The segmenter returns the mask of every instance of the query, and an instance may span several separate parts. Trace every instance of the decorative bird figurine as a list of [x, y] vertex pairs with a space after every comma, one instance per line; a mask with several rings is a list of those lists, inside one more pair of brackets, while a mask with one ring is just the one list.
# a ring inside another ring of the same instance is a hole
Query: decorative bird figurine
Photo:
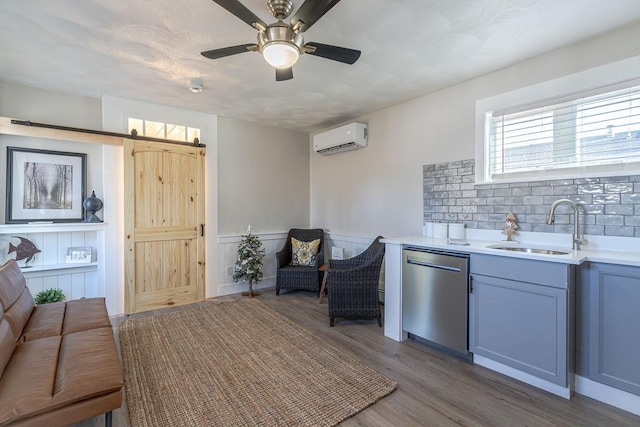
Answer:
[[35, 255], [36, 254], [41, 252], [35, 245], [34, 243], [27, 239], [22, 237], [16, 236], [12, 237], [20, 240], [20, 243], [16, 246], [9, 242], [9, 249], [8, 254], [15, 252], [16, 254], [16, 261], [26, 259], [25, 263], [25, 267], [28, 262], [32, 261]]

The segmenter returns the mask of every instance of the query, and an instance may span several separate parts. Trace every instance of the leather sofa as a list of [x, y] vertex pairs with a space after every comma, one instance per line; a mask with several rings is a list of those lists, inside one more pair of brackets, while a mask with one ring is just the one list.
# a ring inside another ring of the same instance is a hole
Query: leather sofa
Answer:
[[14, 259], [0, 266], [0, 426], [67, 426], [106, 413], [106, 425], [111, 425], [111, 411], [122, 406], [123, 373], [105, 303], [104, 298], [90, 298], [36, 306], [20, 269]]

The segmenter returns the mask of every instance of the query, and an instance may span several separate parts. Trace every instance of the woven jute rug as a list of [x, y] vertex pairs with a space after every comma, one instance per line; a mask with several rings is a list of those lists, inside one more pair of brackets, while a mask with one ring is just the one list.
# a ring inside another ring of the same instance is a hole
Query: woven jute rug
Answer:
[[127, 319], [120, 325], [119, 334], [126, 378], [126, 397], [132, 426], [332, 426], [350, 417], [392, 392], [397, 384], [343, 353], [255, 299], [215, 303], [151, 317]]

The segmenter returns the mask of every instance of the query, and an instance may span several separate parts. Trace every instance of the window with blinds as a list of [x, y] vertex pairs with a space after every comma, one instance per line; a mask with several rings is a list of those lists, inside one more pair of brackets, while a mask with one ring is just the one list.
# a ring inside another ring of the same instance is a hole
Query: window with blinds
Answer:
[[584, 176], [591, 170], [615, 170], [617, 165], [626, 172], [632, 166], [640, 168], [640, 85], [593, 95], [593, 91], [571, 96], [571, 99], [549, 105], [536, 105], [532, 108], [524, 107], [515, 112], [491, 112], [486, 114], [485, 126], [486, 136], [485, 143], [488, 177], [490, 181], [542, 176], [540, 171], [580, 171]]

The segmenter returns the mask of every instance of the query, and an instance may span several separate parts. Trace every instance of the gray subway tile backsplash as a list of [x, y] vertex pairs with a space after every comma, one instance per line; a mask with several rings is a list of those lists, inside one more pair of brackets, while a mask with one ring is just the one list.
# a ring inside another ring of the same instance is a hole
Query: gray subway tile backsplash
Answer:
[[590, 184], [582, 184], [577, 186], [577, 190], [578, 194], [600, 194], [604, 193], [604, 186], [601, 184], [588, 183]]
[[640, 204], [640, 193], [635, 193], [633, 194], [622, 194], [621, 197], [621, 203], [624, 204], [632, 204], [636, 205]]
[[624, 216], [620, 215], [608, 215], [604, 214], [606, 215], [598, 215], [596, 218], [596, 225], [604, 225], [606, 226], [611, 225], [615, 225], [620, 226], [624, 225]]
[[620, 204], [620, 194], [618, 193], [608, 193], [610, 194], [594, 195], [592, 200], [594, 204]]
[[604, 189], [606, 193], [633, 193], [634, 185], [631, 183], [607, 183], [605, 184], [604, 185]]
[[549, 186], [536, 186], [530, 188], [531, 194], [533, 196], [537, 196], [552, 195], [554, 190], [553, 187]]
[[559, 185], [553, 187], [553, 194], [556, 195], [572, 195], [577, 193], [577, 187], [574, 185]]
[[620, 226], [605, 226], [605, 234], [607, 235], [611, 235], [629, 237], [633, 237], [635, 236], [634, 231], [634, 227]]
[[610, 215], [634, 215], [634, 206], [632, 205], [613, 204], [609, 204], [604, 206], [605, 210], [605, 214]]
[[585, 234], [592, 235], [604, 235], [604, 226], [591, 225], [587, 225], [584, 230]]
[[585, 234], [615, 236], [640, 237], [640, 175], [613, 177], [587, 178], [539, 181], [522, 183], [474, 184], [475, 170], [474, 159], [427, 165], [423, 166], [423, 221], [464, 222], [468, 228], [502, 230], [506, 214], [512, 211], [516, 216], [521, 231], [572, 233], [573, 217], [571, 209], [564, 206], [557, 207], [555, 225], [545, 224], [551, 204], [558, 199], [569, 198], [581, 207], [581, 226]]
[[628, 176], [616, 176], [612, 177], [608, 177], [600, 178], [600, 182], [605, 183], [613, 183], [624, 182], [628, 182], [630, 177]]
[[532, 188], [528, 187], [513, 187], [511, 190], [511, 195], [514, 196], [531, 196], [532, 194]]
[[574, 179], [574, 181], [577, 185], [584, 184], [596, 184], [600, 182], [600, 178], [577, 178], [579, 179]]
[[590, 205], [584, 204], [586, 205], [582, 205], [582, 207], [586, 213], [590, 214], [594, 214], [596, 215], [605, 213], [604, 212], [604, 205]]

